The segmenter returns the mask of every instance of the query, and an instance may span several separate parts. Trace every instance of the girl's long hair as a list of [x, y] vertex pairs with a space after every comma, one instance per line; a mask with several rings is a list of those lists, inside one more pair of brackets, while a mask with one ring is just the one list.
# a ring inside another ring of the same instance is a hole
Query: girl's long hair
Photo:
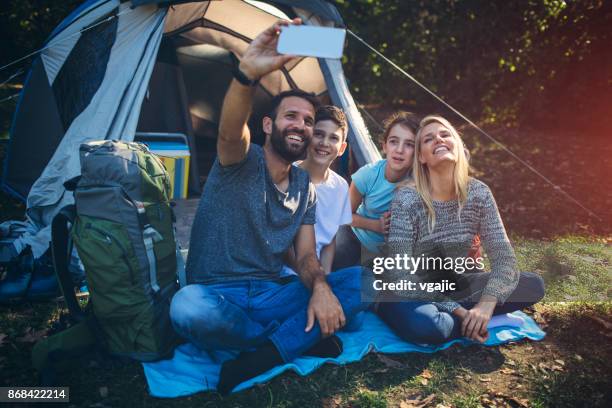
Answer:
[[431, 194], [431, 187], [429, 170], [426, 164], [421, 163], [419, 159], [421, 152], [421, 142], [423, 135], [423, 129], [428, 125], [432, 123], [438, 123], [445, 127], [450, 133], [454, 141], [455, 154], [457, 158], [453, 172], [453, 183], [459, 206], [457, 217], [460, 219], [461, 210], [467, 200], [469, 176], [469, 164], [461, 137], [455, 128], [443, 117], [435, 115], [428, 115], [421, 122], [415, 138], [415, 158], [413, 162], [413, 174], [415, 187], [426, 207], [428, 214], [428, 222], [430, 233], [435, 228], [436, 217]]

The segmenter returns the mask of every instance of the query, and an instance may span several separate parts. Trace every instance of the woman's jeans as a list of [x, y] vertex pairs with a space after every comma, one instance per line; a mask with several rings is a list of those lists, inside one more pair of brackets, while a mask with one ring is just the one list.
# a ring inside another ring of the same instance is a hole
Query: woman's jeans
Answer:
[[[414, 301], [404, 301], [402, 302], [388, 302], [380, 303], [378, 309], [378, 315], [404, 340], [417, 343], [438, 344], [460, 337], [461, 321], [456, 317], [446, 312], [440, 311], [432, 302]], [[544, 297], [544, 283], [541, 277], [535, 273], [521, 272], [517, 287], [503, 305], [498, 305], [494, 310], [494, 315], [507, 313], [523, 309], [536, 303]], [[458, 302], [468, 310], [475, 305], [490, 276], [488, 273], [471, 273], [465, 275], [476, 290], [470, 300]]]
[[[192, 284], [181, 289], [174, 297], [171, 304], [170, 314], [173, 326], [179, 335], [193, 343], [201, 349], [229, 349], [250, 350], [269, 340], [275, 345], [284, 361], [291, 361], [317, 343], [321, 338], [320, 326], [316, 323], [309, 333], [305, 331], [307, 320], [307, 309], [311, 295], [310, 290], [305, 287], [297, 277], [293, 277], [285, 284], [276, 281], [252, 280], [230, 281], [226, 283], [206, 284]], [[348, 324], [355, 315], [369, 307], [370, 303], [362, 301], [361, 292], [362, 284], [365, 291], [372, 287], [371, 280], [372, 272], [358, 266], [335, 271], [327, 276], [327, 281], [342, 307]], [[364, 299], [372, 298], [367, 295]]]

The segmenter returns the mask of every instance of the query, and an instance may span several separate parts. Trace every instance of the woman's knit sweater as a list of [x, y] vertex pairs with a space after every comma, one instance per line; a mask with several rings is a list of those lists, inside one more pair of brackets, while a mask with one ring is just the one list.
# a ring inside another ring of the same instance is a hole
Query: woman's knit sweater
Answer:
[[[479, 235], [483, 246], [489, 258], [491, 266], [490, 278], [482, 294], [494, 296], [502, 304], [516, 287], [519, 279], [515, 255], [506, 233], [493, 196], [488, 186], [482, 182], [473, 178], [469, 180], [467, 200], [459, 213], [458, 200], [446, 201], [432, 201], [436, 216], [434, 229], [430, 232], [428, 225], [428, 213], [425, 205], [417, 191], [411, 187], [403, 187], [396, 192], [391, 207], [391, 224], [388, 239], [388, 257], [394, 257], [398, 255], [418, 256], [417, 251], [424, 246], [431, 245], [439, 246], [445, 249], [445, 257], [465, 257], [475, 235]], [[398, 281], [407, 278], [407, 271], [394, 269], [386, 272], [390, 281]], [[439, 302], [435, 304], [442, 310], [450, 312], [460, 305], [454, 302]], [[406, 292], [396, 293], [401, 296], [407, 296]]]

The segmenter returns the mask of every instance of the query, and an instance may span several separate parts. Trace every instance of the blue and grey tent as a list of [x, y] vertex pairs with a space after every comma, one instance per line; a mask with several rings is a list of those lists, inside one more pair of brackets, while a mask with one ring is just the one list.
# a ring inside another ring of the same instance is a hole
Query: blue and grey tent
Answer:
[[[12, 125], [2, 184], [4, 190], [26, 201], [28, 218], [34, 229], [16, 242], [17, 251], [29, 244], [37, 257], [47, 249], [50, 236], [48, 225], [59, 209], [72, 202], [72, 195], [63, 188], [64, 182], [80, 173], [78, 149], [83, 142], [105, 139], [133, 140], [137, 132], [183, 133], [187, 135], [192, 154], [191, 190], [196, 191], [213, 161], [217, 125], [222, 99], [231, 79], [229, 52], [240, 56], [254, 37], [279, 18], [301, 17], [306, 25], [343, 26], [341, 16], [333, 5], [323, 0], [288, 0], [266, 1], [228, 0], [199, 2], [151, 0], [89, 0], [79, 7], [55, 29], [34, 61], [22, 91]], [[348, 115], [350, 155], [357, 167], [380, 158], [349, 91], [339, 60], [301, 58], [264, 77], [257, 90], [252, 120], [257, 121], [266, 102], [274, 95], [288, 89], [297, 88], [316, 93], [324, 101], [333, 103], [343, 108]]]

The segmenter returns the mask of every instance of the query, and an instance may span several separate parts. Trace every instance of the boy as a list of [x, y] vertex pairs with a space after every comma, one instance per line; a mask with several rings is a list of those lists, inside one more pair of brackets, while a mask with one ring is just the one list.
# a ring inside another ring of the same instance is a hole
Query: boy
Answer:
[[[347, 182], [339, 175], [329, 168], [334, 160], [343, 154], [347, 146], [347, 140], [348, 126], [346, 117], [342, 110], [334, 106], [329, 105], [320, 107], [315, 113], [315, 124], [312, 140], [307, 150], [307, 158], [297, 165], [309, 173], [311, 182], [315, 185], [317, 196], [317, 205], [315, 229], [316, 252], [322, 267], [326, 274], [330, 274], [335, 253], [335, 237], [340, 225], [351, 224], [352, 218]], [[287, 265], [282, 272], [283, 276], [292, 275], [296, 273]], [[291, 250], [288, 256], [288, 264], [294, 265], [293, 255]]]

